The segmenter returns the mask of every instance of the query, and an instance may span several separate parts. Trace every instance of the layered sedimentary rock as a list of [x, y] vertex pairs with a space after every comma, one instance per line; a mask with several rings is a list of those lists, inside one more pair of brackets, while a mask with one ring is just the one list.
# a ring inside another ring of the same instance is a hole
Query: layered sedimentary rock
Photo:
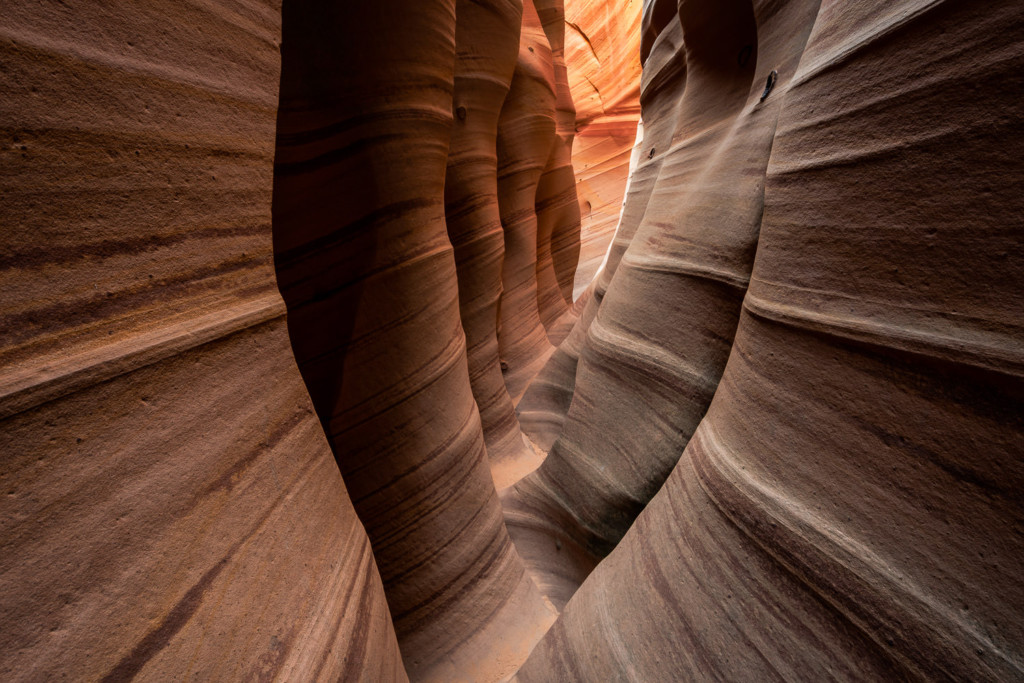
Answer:
[[[277, 96], [282, 17], [274, 5], [214, 3], [200, 10], [153, 2], [124, 14], [75, 3], [59, 8], [13, 7], [6, 33], [4, 128], [10, 136], [5, 177], [3, 404], [5, 453], [5, 614], [16, 621], [3, 632], [6, 672], [35, 678], [70, 671], [85, 676], [244, 677], [403, 679], [406, 667], [415, 678], [492, 680], [510, 675], [554, 617], [525, 571], [503, 525], [470, 376], [483, 366], [504, 393], [495, 337], [504, 234], [498, 221], [496, 125], [520, 46], [520, 9], [516, 3], [466, 4], [460, 26], [463, 49], [457, 60], [454, 2], [341, 9], [330, 3], [285, 3], [280, 103]], [[551, 127], [536, 154], [539, 177], [554, 145], [554, 69], [548, 39], [534, 10], [531, 25], [546, 96], [509, 99], [525, 117], [539, 112]], [[450, 205], [484, 194], [483, 210], [461, 226], [445, 222], [446, 166]], [[507, 392], [501, 406], [511, 448], [537, 460], [520, 433]], [[288, 329], [306, 387], [289, 350], [274, 264], [290, 310]], [[463, 325], [484, 349], [475, 365], [466, 356]], [[460, 284], [449, 236], [466, 252]], [[272, 260], [270, 224], [271, 160], [275, 156]], [[535, 263], [525, 279], [537, 310]], [[343, 471], [363, 525], [357, 520], [334, 459]], [[533, 144], [510, 134], [505, 147]], [[452, 140], [453, 118], [466, 125]], [[88, 667], [72, 664], [90, 652]]]
[[576, 110], [576, 132], [572, 157], [582, 221], [580, 252], [572, 299], [577, 299], [595, 276], [617, 225], [630, 167], [629, 162], [640, 111], [639, 98], [641, 64], [638, 58], [641, 19], [640, 0], [627, 0], [623, 3], [609, 3], [602, 0], [568, 0], [565, 4], [565, 48], [571, 97]]
[[[648, 108], [659, 100], [659, 88], [680, 93], [669, 101], [676, 125], [670, 136], [666, 126], [647, 125], [643, 147], [649, 158], [662, 155], [644, 214], [587, 331], [575, 378], [573, 403], [544, 464], [508, 497], [514, 535], [559, 602], [563, 602], [590, 568], [612, 548], [667, 477], [710, 402], [727, 358], [752, 264], [763, 205], [763, 178], [772, 146], [775, 118], [817, 12], [817, 2], [791, 2], [782, 6], [735, 1], [727, 4], [693, 2], [680, 6], [679, 18], [656, 39], [646, 66], [658, 75], [645, 81]], [[550, 553], [556, 539], [574, 552]], [[762, 98], [768, 79], [774, 82], [774, 97]], [[563, 519], [554, 535], [547, 520]], [[663, 121], [666, 117], [651, 112], [644, 120]]]
[[[1020, 219], [1024, 9], [1012, 1], [673, 0], [569, 3], [535, 0], [391, 0], [381, 3], [140, 2], [116, 12], [79, 0], [58, 5], [12, 3], [0, 32], [0, 160], [0, 482], [0, 676], [5, 680], [492, 680], [865, 679], [1015, 680], [1024, 678], [1024, 445], [1024, 265]], [[614, 222], [615, 236], [592, 283], [573, 269]], [[549, 456], [539, 470], [515, 418]], [[578, 206], [595, 231], [580, 243]], [[633, 133], [637, 93], [645, 124]]]
[[[1017, 3], [907, 2], [823, 3], [785, 92], [766, 179], [764, 216], [751, 281], [724, 375], [710, 408], [669, 479], [613, 553], [586, 582], [520, 672], [520, 680], [715, 678], [1015, 680], [1021, 678], [1024, 593], [1021, 496], [1024, 384], [1020, 287], [1024, 264], [1019, 228], [1022, 198], [996, 179], [1012, 177], [1023, 121], [1017, 102], [1024, 56], [1024, 18]], [[759, 30], [758, 63], [766, 52]]]
[[272, 3], [185, 5], [175, 2], [132, 3], [116, 10], [87, 1], [62, 3], [6, 2], [0, 32], [0, 188], [0, 482], [0, 678], [6, 681], [77, 680], [406, 680], [394, 632], [368, 539], [353, 509], [291, 354], [272, 264], [270, 205], [279, 66], [280, 18]]
[[484, 4], [467, 0], [456, 4], [456, 53], [453, 103], [455, 118], [449, 148], [444, 192], [448, 235], [453, 246], [458, 274], [459, 307], [466, 338], [470, 382], [479, 411], [495, 485], [501, 489], [538, 466], [539, 454], [525, 441], [501, 371], [497, 331], [498, 305], [502, 290], [502, 271], [505, 255], [504, 236], [498, 204], [496, 140], [499, 114], [508, 93], [519, 52], [522, 3], [503, 0]]
[[553, 618], [508, 538], [488, 465], [479, 413], [471, 389], [459, 303], [456, 265], [445, 224], [444, 184], [453, 118], [456, 20], [454, 0], [343, 5], [331, 2], [285, 5], [274, 196], [274, 246], [279, 285], [287, 305], [294, 353], [373, 548], [409, 676], [424, 680], [492, 680], [511, 673]]
[[556, 86], [552, 51], [533, 0], [524, 0], [520, 50], [510, 90], [499, 117], [497, 144], [499, 203], [505, 238], [505, 254], [502, 279], [503, 287], [499, 309], [499, 347], [508, 391], [515, 402], [520, 398], [527, 385], [553, 350], [540, 317], [537, 271], [538, 253], [537, 188], [556, 141]]
[[580, 207], [577, 199], [572, 162], [572, 150], [576, 124], [576, 114], [571, 95], [565, 60], [565, 22], [562, 0], [535, 0], [540, 18], [551, 49], [555, 96], [555, 134], [545, 168], [538, 183], [535, 201], [537, 217], [537, 240], [538, 250], [536, 268], [539, 315], [553, 344], [559, 344], [572, 324], [573, 317], [568, 315], [580, 250]]
[[[642, 127], [638, 127], [639, 62], [636, 58], [640, 33], [638, 8], [622, 12], [592, 0], [572, 0], [567, 6], [567, 55], [574, 68], [569, 72], [571, 92], [577, 107], [577, 142], [572, 155], [582, 213], [581, 254], [573, 295], [575, 302], [574, 325], [534, 379], [518, 405], [523, 430], [542, 450], [548, 451], [561, 429], [572, 397], [579, 354], [585, 334], [623, 253], [646, 209], [646, 193], [637, 198], [637, 189], [649, 193], [648, 179], [654, 174], [648, 165], [637, 177], [633, 174], [639, 163], [648, 161], [640, 158]], [[657, 127], [672, 130], [672, 117], [657, 116]], [[671, 97], [662, 96], [660, 100], [671, 102]]]

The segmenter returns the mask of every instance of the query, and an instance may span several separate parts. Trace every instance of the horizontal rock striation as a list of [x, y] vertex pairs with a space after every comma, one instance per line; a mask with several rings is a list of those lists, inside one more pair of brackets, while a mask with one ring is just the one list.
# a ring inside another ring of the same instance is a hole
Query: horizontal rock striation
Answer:
[[641, 0], [627, 0], [623, 3], [608, 3], [603, 0], [568, 0], [565, 6], [565, 46], [570, 92], [576, 111], [576, 132], [572, 157], [582, 221], [580, 252], [572, 298], [577, 300], [596, 275], [617, 225], [630, 167], [630, 161], [640, 110], [639, 102], [641, 67], [638, 57], [641, 16]]
[[79, 680], [407, 680], [367, 534], [356, 516], [290, 351], [281, 300], [274, 281], [271, 245], [271, 185], [279, 69], [280, 15], [273, 2], [187, 3], [150, 1], [113, 8], [92, 2], [14, 2], [5, 3], [0, 42], [0, 224], [0, 482], [0, 678], [6, 681]]
[[[559, 326], [556, 339], [565, 336], [517, 406], [523, 429], [542, 450], [548, 451], [561, 428], [572, 394], [581, 339], [598, 307], [587, 287], [594, 288], [600, 299], [636, 226], [636, 220], [626, 219], [622, 212], [646, 207], [646, 202], [633, 199], [623, 203], [627, 179], [639, 161], [640, 132], [637, 128], [640, 66], [635, 54], [639, 39], [639, 11], [617, 12], [594, 0], [573, 0], [566, 6], [566, 58], [574, 67], [569, 73], [570, 90], [577, 109], [576, 134], [573, 160], [579, 201], [583, 211], [579, 264], [573, 292], [573, 311], [563, 319], [572, 324]], [[605, 256], [614, 235], [615, 247]], [[606, 95], [600, 97], [599, 86]], [[582, 315], [583, 324], [576, 324]]]
[[0, 678], [6, 681], [73, 680], [661, 681], [666, 680], [1024, 680], [1024, 250], [1020, 161], [1024, 131], [1024, 7], [1012, 0], [646, 0], [387, 0], [371, 3], [234, 0], [46, 3], [12, 0], [0, 28], [0, 401]]
[[[454, 1], [344, 8], [331, 3], [216, 2], [184, 7], [154, 0], [122, 13], [75, 1], [55, 8], [15, 3], [3, 30], [5, 100], [0, 122], [11, 143], [4, 148], [3, 328], [0, 332], [0, 434], [6, 451], [2, 579], [5, 613], [16, 621], [1, 635], [5, 676], [38, 679], [69, 672], [88, 678], [405, 679], [498, 680], [512, 673], [555, 616], [528, 575], [506, 531], [494, 481], [512, 483], [540, 461], [518, 427], [499, 361], [497, 306], [503, 269], [512, 273], [498, 201], [497, 121], [502, 108], [547, 127], [540, 139], [506, 130], [504, 145], [543, 171], [555, 144], [556, 79], [564, 118], [571, 111], [563, 64], [558, 80], [548, 37], [533, 4], [523, 45], [517, 2], [467, 3], [458, 17]], [[538, 318], [537, 235], [519, 234], [529, 263], [518, 273], [544, 345], [516, 356], [522, 388], [551, 348]], [[561, 198], [574, 188], [562, 166], [546, 188]], [[536, 181], [511, 218], [536, 216]], [[552, 282], [558, 293], [573, 276], [551, 258]], [[517, 95], [507, 96], [518, 58], [526, 72]], [[560, 25], [560, 4], [548, 2], [544, 11]]]
[[285, 5], [281, 100], [279, 108], [274, 196], [274, 247], [279, 283], [289, 311], [289, 330], [297, 360], [355, 506], [370, 536], [407, 671], [416, 680], [496, 680], [511, 673], [554, 617], [528, 575], [506, 531], [487, 460], [479, 412], [471, 388], [459, 302], [457, 268], [445, 221], [444, 187], [452, 126], [456, 44], [455, 2], [436, 0], [415, 4], [338, 5], [332, 2]]
[[1020, 494], [1024, 352], [1019, 287], [1024, 257], [1012, 226], [1024, 207], [1019, 196], [992, 180], [1012, 168], [1007, 140], [1020, 140], [1021, 118], [1015, 104], [1024, 52], [1024, 17], [1015, 3], [825, 3], [815, 14], [813, 31], [786, 88], [766, 178], [764, 217], [751, 278], [728, 363], [710, 408], [668, 480], [611, 555], [589, 577], [520, 672], [519, 680], [712, 678], [1010, 680], [1022, 678], [1022, 523]]
[[519, 55], [510, 89], [499, 118], [497, 143], [499, 207], [505, 238], [505, 256], [502, 275], [503, 290], [499, 307], [498, 331], [501, 359], [506, 369], [506, 386], [514, 401], [518, 401], [528, 384], [553, 350], [540, 316], [540, 298], [537, 274], [538, 252], [537, 188], [556, 140], [556, 88], [551, 46], [532, 0], [524, 0], [523, 20]]
[[551, 49], [556, 100], [555, 121], [555, 135], [544, 171], [538, 183], [536, 198], [538, 255], [536, 269], [539, 314], [552, 344], [560, 343], [573, 324], [574, 317], [569, 315], [576, 269], [580, 254], [581, 219], [572, 163], [572, 150], [576, 124], [576, 114], [570, 91], [565, 59], [565, 21], [562, 0], [536, 0], [539, 15]]
[[449, 148], [444, 192], [448, 235], [454, 250], [458, 275], [459, 308], [466, 337], [470, 383], [478, 407], [495, 485], [501, 489], [536, 468], [541, 456], [525, 441], [501, 370], [497, 323], [506, 245], [498, 202], [496, 145], [499, 115], [506, 98], [518, 58], [522, 2], [479, 3], [467, 0], [457, 3], [456, 50], [453, 103], [455, 114]]
[[[673, 49], [662, 62], [656, 40], [647, 67], [662, 66], [645, 84], [647, 107], [657, 106], [659, 86], [679, 93], [670, 106], [677, 123], [671, 134], [659, 126], [644, 127], [647, 158], [663, 155], [643, 215], [587, 330], [576, 374], [572, 404], [545, 463], [506, 497], [515, 539], [539, 570], [562, 604], [575, 587], [565, 576], [579, 578], [611, 550], [664, 481], [710, 402], [727, 359], [750, 272], [762, 213], [764, 178], [780, 102], [797, 64], [817, 10], [817, 2], [792, 2], [783, 7], [738, 1], [726, 4], [693, 2], [680, 5], [679, 19], [659, 37], [660, 45]], [[779, 72], [773, 98], [761, 99], [766, 78]], [[575, 547], [575, 553], [551, 552], [554, 541]], [[565, 519], [552, 539], [548, 518]], [[646, 120], [664, 119], [653, 112]]]

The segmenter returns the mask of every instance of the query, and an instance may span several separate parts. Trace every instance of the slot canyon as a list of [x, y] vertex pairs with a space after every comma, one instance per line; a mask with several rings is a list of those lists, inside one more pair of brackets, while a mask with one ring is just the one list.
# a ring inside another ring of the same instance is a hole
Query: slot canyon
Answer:
[[1024, 681], [1024, 5], [1018, 0], [352, 0], [3, 0], [0, 24], [0, 681], [638, 681]]

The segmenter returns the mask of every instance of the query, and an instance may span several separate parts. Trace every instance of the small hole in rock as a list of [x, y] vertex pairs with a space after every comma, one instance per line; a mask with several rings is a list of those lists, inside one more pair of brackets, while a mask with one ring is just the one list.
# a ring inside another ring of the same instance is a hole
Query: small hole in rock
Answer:
[[778, 76], [777, 71], [773, 70], [768, 76], [766, 82], [764, 90], [760, 98], [760, 102], [764, 102], [774, 88]]

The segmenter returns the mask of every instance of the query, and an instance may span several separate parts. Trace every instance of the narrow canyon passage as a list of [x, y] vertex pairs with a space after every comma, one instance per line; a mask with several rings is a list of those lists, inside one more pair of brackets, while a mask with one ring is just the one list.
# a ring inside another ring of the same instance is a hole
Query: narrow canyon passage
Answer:
[[0, 681], [336, 681], [1024, 680], [1024, 194], [1024, 6], [1014, 0], [388, 0], [368, 4], [327, 0], [143, 0], [114, 8], [91, 0], [8, 0], [0, 31]]

